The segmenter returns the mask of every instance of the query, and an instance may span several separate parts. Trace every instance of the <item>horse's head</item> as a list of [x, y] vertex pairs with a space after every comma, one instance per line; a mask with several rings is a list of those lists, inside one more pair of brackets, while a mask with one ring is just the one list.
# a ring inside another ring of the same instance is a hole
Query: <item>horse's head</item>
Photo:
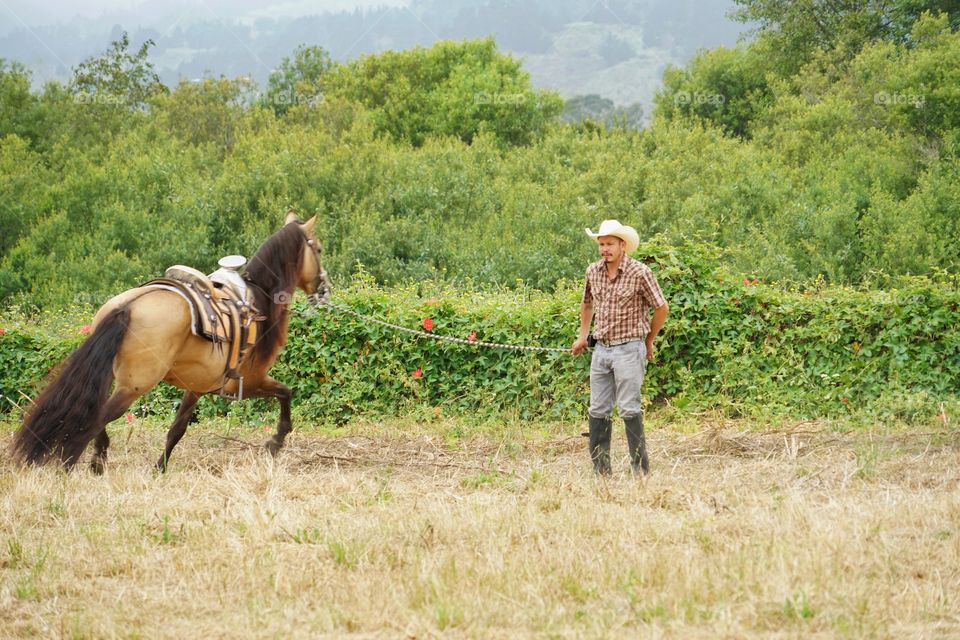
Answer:
[[328, 299], [330, 292], [330, 286], [325, 269], [322, 267], [321, 256], [321, 246], [315, 234], [316, 215], [305, 222], [300, 222], [294, 211], [290, 209], [286, 216], [284, 224], [297, 223], [305, 238], [302, 250], [301, 265], [297, 285], [313, 298], [315, 294], [322, 300]]

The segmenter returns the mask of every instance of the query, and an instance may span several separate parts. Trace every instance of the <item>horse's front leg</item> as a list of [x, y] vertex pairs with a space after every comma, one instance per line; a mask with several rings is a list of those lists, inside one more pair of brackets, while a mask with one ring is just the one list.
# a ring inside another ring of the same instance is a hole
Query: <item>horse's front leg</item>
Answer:
[[165, 448], [164, 452], [155, 465], [160, 472], [166, 472], [171, 454], [174, 448], [184, 434], [192, 416], [196, 405], [201, 395], [191, 391], [187, 391], [182, 398], [177, 414], [167, 434]]
[[280, 417], [275, 435], [266, 442], [265, 446], [270, 453], [275, 456], [283, 446], [285, 438], [292, 429], [291, 412], [290, 408], [292, 395], [290, 388], [267, 375], [256, 389], [247, 392], [248, 397], [274, 397], [280, 402]]

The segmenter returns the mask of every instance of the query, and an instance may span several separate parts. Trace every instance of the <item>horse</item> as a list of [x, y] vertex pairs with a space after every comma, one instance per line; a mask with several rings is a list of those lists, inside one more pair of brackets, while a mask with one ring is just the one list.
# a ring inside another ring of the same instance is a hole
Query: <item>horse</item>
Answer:
[[214, 392], [235, 395], [241, 387], [245, 397], [273, 397], [279, 401], [280, 415], [276, 432], [264, 446], [276, 456], [292, 428], [290, 412], [292, 390], [266, 374], [286, 343], [289, 304], [297, 287], [312, 297], [329, 295], [329, 286], [320, 258], [321, 249], [315, 235], [316, 216], [302, 223], [292, 210], [287, 213], [282, 228], [266, 240], [251, 259], [243, 276], [253, 293], [255, 308], [260, 312], [257, 339], [238, 368], [242, 381], [225, 376], [228, 349], [212, 348], [211, 342], [192, 333], [192, 312], [186, 300], [174, 291], [140, 286], [111, 298], [94, 316], [91, 335], [64, 362], [58, 373], [27, 410], [10, 448], [14, 457], [27, 464], [43, 464], [58, 458], [66, 470], [72, 469], [92, 439], [96, 446], [90, 465], [94, 473], [103, 474], [110, 440], [105, 426], [125, 413], [134, 401], [163, 380], [185, 391], [166, 439], [166, 446], [155, 467], [165, 473], [173, 449], [184, 434], [200, 396]]

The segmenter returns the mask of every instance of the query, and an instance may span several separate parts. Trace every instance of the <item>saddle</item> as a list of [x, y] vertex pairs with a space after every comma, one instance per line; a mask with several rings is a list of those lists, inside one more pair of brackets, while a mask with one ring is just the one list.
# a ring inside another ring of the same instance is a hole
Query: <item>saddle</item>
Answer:
[[140, 286], [169, 290], [181, 295], [189, 304], [192, 318], [191, 329], [193, 334], [208, 340], [221, 349], [228, 348], [228, 355], [225, 373], [226, 378], [239, 378], [238, 369], [249, 350], [256, 342], [258, 335], [258, 321], [266, 319], [255, 307], [252, 293], [248, 288], [231, 284], [242, 280], [238, 277], [228, 282], [223, 279], [213, 280], [196, 269], [181, 265], [175, 265], [166, 270], [165, 277], [154, 279]]

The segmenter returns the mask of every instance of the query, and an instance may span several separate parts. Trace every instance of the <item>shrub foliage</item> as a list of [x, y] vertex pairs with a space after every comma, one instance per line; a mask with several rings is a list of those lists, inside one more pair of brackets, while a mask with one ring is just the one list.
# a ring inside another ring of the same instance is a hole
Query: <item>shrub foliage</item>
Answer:
[[[882, 292], [835, 287], [788, 290], [732, 276], [718, 264], [718, 251], [698, 245], [675, 246], [647, 243], [637, 252], [657, 273], [672, 309], [644, 387], [646, 400], [681, 407], [717, 407], [738, 414], [761, 410], [801, 416], [833, 416], [863, 410], [911, 419], [930, 417], [940, 403], [960, 395], [960, 295], [956, 281], [937, 283], [922, 278], [901, 289]], [[291, 318], [290, 341], [272, 373], [292, 387], [301, 413], [336, 423], [356, 414], [391, 413], [425, 408], [442, 413], [546, 419], [575, 419], [584, 415], [588, 396], [589, 358], [560, 353], [499, 350], [419, 338], [338, 312], [311, 308], [300, 299]], [[361, 271], [348, 288], [336, 291], [336, 300], [362, 314], [412, 328], [428, 326], [434, 334], [508, 344], [568, 347], [577, 333], [580, 284], [566, 281], [552, 294], [520, 286], [512, 290], [454, 287], [439, 281], [385, 288]], [[48, 369], [78, 343], [77, 327], [47, 330], [15, 320], [0, 338], [0, 394], [13, 399], [34, 393]], [[146, 399], [144, 411], [169, 412], [175, 393], [169, 389]]]

